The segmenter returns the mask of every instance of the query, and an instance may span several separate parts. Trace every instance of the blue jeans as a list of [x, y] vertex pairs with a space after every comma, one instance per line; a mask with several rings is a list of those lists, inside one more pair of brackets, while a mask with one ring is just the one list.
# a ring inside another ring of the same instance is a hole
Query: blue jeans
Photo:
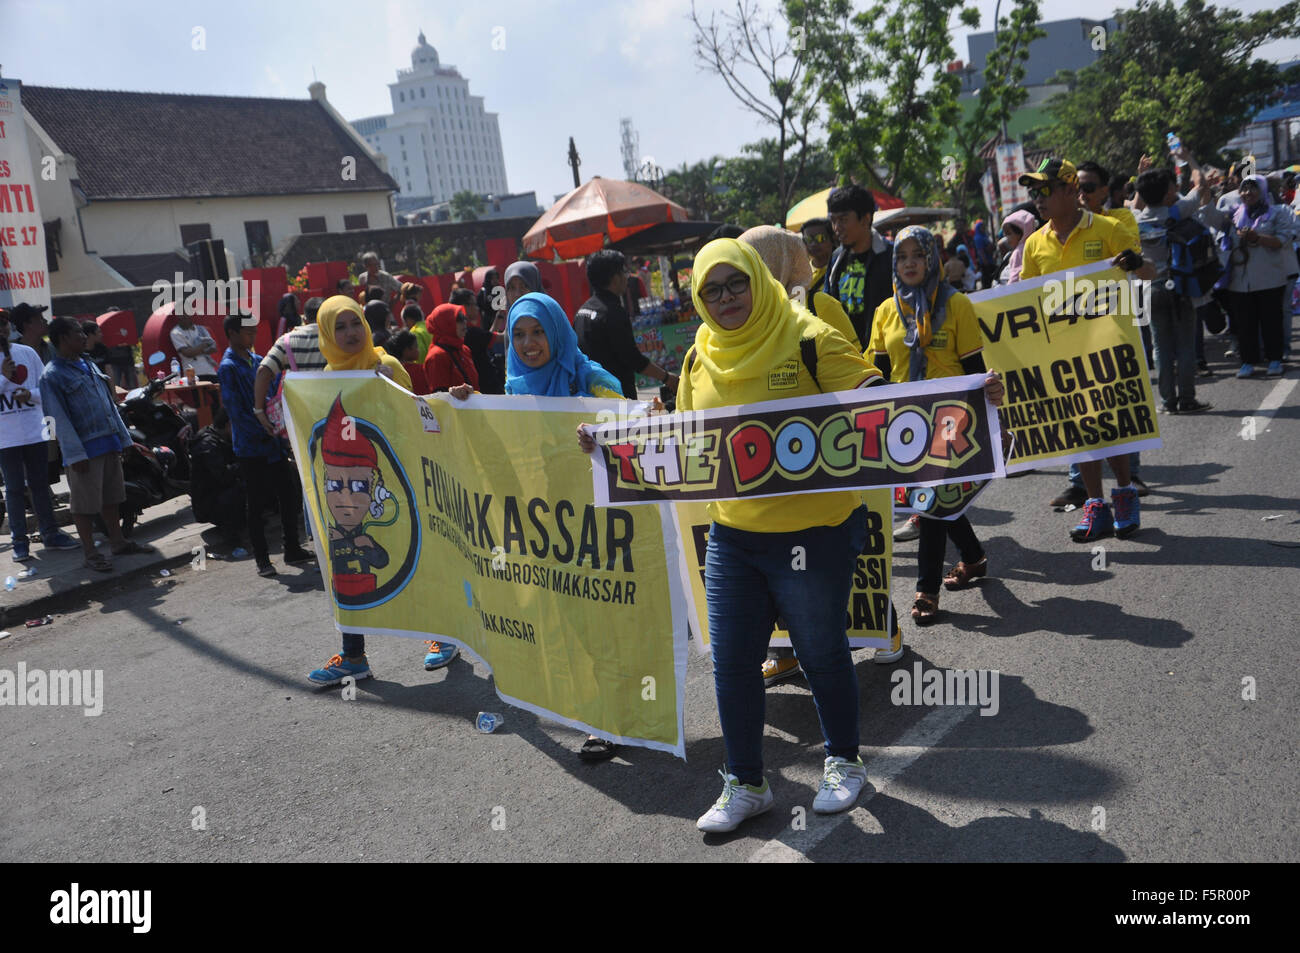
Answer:
[[[866, 541], [866, 509], [860, 506], [840, 526], [812, 528], [790, 533], [752, 533], [712, 523], [704, 571], [716, 692], [728, 770], [746, 784], [762, 784], [762, 739], [765, 720], [765, 690], [761, 670], [772, 628], [779, 615], [787, 625], [793, 646], [811, 688], [822, 729], [827, 756], [855, 759], [859, 750], [858, 687], [846, 635], [847, 607], [856, 558]], [[803, 569], [793, 568], [798, 559], [807, 560]]]
[[27, 528], [24, 488], [30, 486], [33, 505], [42, 537], [47, 540], [59, 531], [47, 480], [47, 444], [40, 442], [17, 447], [0, 449], [0, 471], [3, 475], [7, 511], [13, 540], [27, 539]]
[[1195, 401], [1195, 327], [1198, 320], [1190, 299], [1161, 290], [1152, 292], [1152, 327], [1155, 339], [1155, 362], [1160, 396], [1166, 407]]

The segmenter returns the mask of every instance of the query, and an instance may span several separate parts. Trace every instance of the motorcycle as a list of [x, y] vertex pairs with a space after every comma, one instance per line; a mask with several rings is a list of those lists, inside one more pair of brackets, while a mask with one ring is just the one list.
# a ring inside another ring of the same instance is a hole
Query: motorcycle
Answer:
[[[196, 421], [170, 404], [155, 400], [166, 384], [179, 375], [174, 372], [150, 381], [144, 386], [129, 391], [119, 409], [133, 443], [123, 451], [122, 464], [126, 498], [120, 508], [123, 535], [129, 538], [143, 510], [172, 498], [189, 493], [191, 473], [188, 446]], [[154, 357], [149, 363], [158, 363]]]

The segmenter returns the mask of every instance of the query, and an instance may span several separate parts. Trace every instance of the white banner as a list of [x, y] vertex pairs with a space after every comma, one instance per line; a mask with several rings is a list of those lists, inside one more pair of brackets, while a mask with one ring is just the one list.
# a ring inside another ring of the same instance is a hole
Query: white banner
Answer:
[[1002, 143], [996, 147], [996, 165], [998, 173], [998, 188], [1004, 210], [1009, 210], [1028, 200], [1028, 190], [1019, 183], [1019, 176], [1028, 171], [1025, 167], [1025, 163], [1022, 145], [1018, 142]]
[[37, 201], [37, 186], [28, 151], [19, 80], [0, 78], [0, 307], [9, 307], [23, 302], [48, 308], [51, 302], [47, 266], [44, 230]]
[[1003, 211], [999, 201], [998, 194], [994, 181], [994, 177], [992, 171], [987, 171], [979, 178], [985, 202], [992, 220], [990, 231], [990, 236], [996, 236], [999, 225], [1003, 215]]

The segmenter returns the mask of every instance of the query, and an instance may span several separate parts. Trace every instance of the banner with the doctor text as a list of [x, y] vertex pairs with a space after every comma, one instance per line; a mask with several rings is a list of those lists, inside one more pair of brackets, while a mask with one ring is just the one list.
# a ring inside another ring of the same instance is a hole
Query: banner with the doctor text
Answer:
[[305, 372], [286, 375], [285, 398], [289, 430], [339, 630], [455, 642], [490, 666], [500, 698], [513, 705], [618, 742], [668, 751], [684, 758], [683, 698], [687, 645], [687, 619], [675, 526], [671, 514], [659, 506], [597, 507], [591, 493], [590, 463], [577, 447], [576, 426], [620, 405], [615, 401], [480, 396], [459, 403], [444, 395], [419, 398], [371, 372]]
[[1137, 283], [1106, 261], [1062, 271], [969, 295], [983, 333], [985, 365], [1002, 373], [1007, 394], [999, 411], [1002, 427], [1014, 437], [1014, 448], [1005, 469], [1010, 474], [1053, 462], [1058, 463], [1102, 459], [1129, 452], [1157, 448], [1162, 445], [1135, 302]]

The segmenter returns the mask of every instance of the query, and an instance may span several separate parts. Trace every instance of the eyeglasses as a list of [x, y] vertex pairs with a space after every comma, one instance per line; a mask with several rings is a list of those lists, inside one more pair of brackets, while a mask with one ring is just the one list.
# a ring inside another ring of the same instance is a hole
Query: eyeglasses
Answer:
[[325, 479], [325, 492], [330, 493], [344, 492], [346, 483], [346, 490], [352, 493], [369, 495], [370, 481], [366, 479], [356, 479], [347, 481], [335, 479]]
[[803, 239], [805, 245], [810, 247], [812, 246], [825, 244], [829, 242], [829, 238], [825, 233], [822, 233], [810, 236], [805, 235]]
[[1036, 198], [1048, 198], [1059, 183], [1048, 183], [1047, 185], [1032, 187], [1028, 190], [1031, 199]]
[[710, 283], [701, 287], [698, 293], [701, 300], [707, 303], [714, 303], [721, 299], [724, 292], [733, 297], [743, 294], [748, 288], [750, 284], [750, 276], [743, 274], [737, 274], [728, 279], [725, 283]]

